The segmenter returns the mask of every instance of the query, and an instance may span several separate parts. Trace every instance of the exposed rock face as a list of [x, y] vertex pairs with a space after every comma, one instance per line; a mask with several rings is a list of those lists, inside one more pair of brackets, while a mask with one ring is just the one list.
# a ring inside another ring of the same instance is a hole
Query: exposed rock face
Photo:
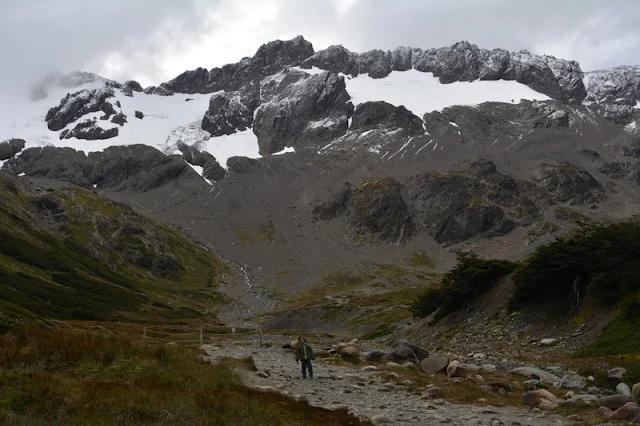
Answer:
[[119, 125], [122, 126], [126, 123], [127, 123], [127, 117], [124, 113], [120, 112], [115, 115], [114, 116], [111, 120], [111, 122]]
[[262, 163], [258, 160], [245, 157], [236, 156], [234, 157], [230, 157], [227, 161], [227, 166], [229, 171], [234, 173], [243, 174], [255, 174], [260, 173], [263, 169]]
[[92, 120], [85, 120], [79, 123], [72, 129], [68, 129], [61, 132], [59, 138], [61, 139], [69, 139], [74, 137], [78, 139], [91, 140], [102, 140], [117, 137], [119, 132], [118, 128], [104, 129], [97, 125], [97, 121], [94, 119]]
[[517, 104], [489, 102], [472, 107], [468, 106], [456, 106], [445, 108], [440, 112], [436, 111], [424, 115], [425, 126], [430, 135], [439, 140], [450, 140], [471, 144], [486, 145], [503, 138], [518, 140], [533, 130], [541, 128], [562, 129], [567, 129], [572, 121], [578, 121], [582, 119], [596, 120], [588, 110], [570, 109], [560, 103], [552, 102], [523, 101]]
[[240, 95], [236, 94], [231, 96], [222, 91], [214, 94], [210, 97], [209, 107], [204, 116], [201, 125], [202, 129], [208, 131], [213, 136], [218, 136], [231, 134], [237, 131], [243, 131], [251, 126], [253, 118], [253, 111], [242, 103]]
[[8, 139], [0, 143], [0, 161], [7, 160], [14, 156], [16, 154], [23, 150], [25, 146], [25, 141], [22, 139]]
[[516, 222], [508, 217], [501, 206], [510, 208], [519, 207], [517, 215], [527, 223], [538, 213], [532, 201], [518, 192], [518, 186], [514, 180], [497, 172], [491, 163], [484, 169], [478, 166], [474, 176], [485, 176], [482, 182], [471, 176], [459, 175], [440, 176], [431, 172], [411, 178], [407, 183], [407, 201], [417, 226], [425, 230], [439, 243], [463, 241], [477, 235], [495, 236], [504, 234], [515, 228]]
[[313, 208], [314, 218], [327, 220], [337, 217], [344, 211], [349, 211], [349, 224], [356, 230], [356, 240], [371, 236], [381, 240], [399, 244], [421, 231], [425, 231], [438, 242], [448, 244], [467, 240], [477, 236], [495, 236], [507, 234], [518, 225], [524, 226], [531, 225], [541, 216], [536, 202], [549, 203], [550, 197], [530, 183], [517, 181], [510, 177], [497, 171], [496, 166], [488, 160], [480, 160], [470, 164], [465, 170], [442, 175], [432, 172], [411, 177], [403, 184], [393, 178], [385, 177], [363, 182], [356, 190], [338, 192]]
[[329, 195], [326, 199], [313, 207], [312, 213], [314, 220], [330, 220], [342, 214], [347, 208], [352, 196], [352, 187], [347, 181], [342, 188], [334, 193]]
[[591, 174], [572, 165], [568, 164], [561, 165], [543, 164], [534, 177], [535, 181], [551, 194], [554, 199], [560, 202], [564, 202], [570, 205], [582, 205], [595, 208], [604, 197], [604, 190], [601, 185]]
[[128, 80], [123, 83], [123, 89], [127, 88], [134, 92], [142, 92], [143, 90], [142, 86], [136, 81], [132, 80]]
[[116, 111], [114, 107], [110, 102], [106, 101], [102, 105], [100, 109], [104, 114], [105, 115], [99, 118], [102, 120], [108, 120], [112, 115], [116, 114]]
[[388, 177], [384, 177], [363, 183], [354, 193], [350, 220], [355, 230], [358, 239], [371, 234], [382, 240], [390, 242], [398, 245], [404, 243], [414, 232], [412, 219], [408, 212], [408, 208], [402, 197], [402, 185], [395, 179]]
[[269, 102], [263, 104], [256, 110], [253, 129], [258, 139], [261, 154], [265, 155], [281, 151], [286, 147], [318, 147], [345, 133], [348, 126], [348, 120], [352, 114], [353, 107], [350, 101], [350, 97], [345, 89], [344, 78], [332, 73], [324, 73], [305, 78], [298, 83], [287, 87]]
[[164, 84], [166, 88], [179, 93], [213, 93], [221, 90], [230, 91], [238, 90], [242, 86], [251, 81], [259, 80], [264, 77], [278, 72], [289, 66], [297, 66], [314, 53], [313, 46], [302, 37], [298, 36], [290, 40], [284, 41], [278, 40], [267, 43], [261, 46], [252, 58], [244, 58], [239, 63], [225, 65], [221, 68], [214, 68], [209, 71], [203, 68], [185, 72], [172, 80]]
[[332, 45], [326, 49], [317, 52], [302, 62], [301, 68], [309, 69], [315, 67], [335, 73], [343, 72], [344, 74], [358, 75], [356, 64], [357, 53], [352, 52], [340, 45]]
[[54, 131], [61, 130], [69, 124], [86, 114], [99, 111], [107, 98], [115, 96], [112, 88], [100, 88], [102, 89], [84, 90], [66, 95], [61, 101], [59, 105], [50, 109], [47, 114], [45, 119], [50, 130]]
[[142, 145], [111, 146], [101, 152], [94, 152], [86, 156], [83, 152], [68, 148], [58, 148], [48, 147], [27, 149], [18, 157], [12, 159], [3, 167], [15, 174], [24, 173], [29, 176], [39, 176], [67, 181], [86, 188], [91, 188], [95, 185], [100, 188], [106, 188], [118, 191], [129, 188], [144, 191], [159, 187], [171, 180], [184, 176], [198, 177], [197, 175], [180, 157], [166, 156], [154, 148]]
[[354, 112], [350, 130], [355, 131], [361, 130], [366, 131], [374, 129], [381, 130], [385, 130], [406, 129], [409, 136], [415, 136], [424, 134], [423, 123], [421, 119], [408, 110], [403, 106], [397, 107], [381, 100], [377, 102], [368, 102], [358, 105]]
[[182, 153], [184, 159], [189, 163], [203, 168], [203, 177], [210, 180], [217, 181], [224, 179], [226, 172], [220, 165], [213, 155], [207, 152], [201, 152], [196, 148], [180, 142], [178, 144], [178, 148]]
[[457, 81], [492, 80], [515, 80], [551, 97], [565, 102], [580, 103], [587, 95], [583, 82], [583, 74], [577, 62], [558, 59], [552, 56], [537, 56], [525, 51], [511, 53], [502, 49], [484, 50], [466, 41], [461, 41], [450, 46], [436, 49], [427, 49], [400, 47], [392, 51], [375, 50], [359, 54], [351, 52], [341, 46], [332, 46], [325, 50], [317, 52], [303, 62], [302, 67], [309, 68], [313, 66], [331, 71], [354, 75], [366, 73], [373, 78], [381, 78], [386, 76], [392, 71], [405, 71], [412, 68], [422, 72], [431, 72], [445, 84]]
[[634, 106], [640, 101], [640, 66], [621, 66], [613, 68], [594, 71], [585, 73], [585, 83], [588, 94], [585, 101], [591, 102], [608, 103], [621, 105]]

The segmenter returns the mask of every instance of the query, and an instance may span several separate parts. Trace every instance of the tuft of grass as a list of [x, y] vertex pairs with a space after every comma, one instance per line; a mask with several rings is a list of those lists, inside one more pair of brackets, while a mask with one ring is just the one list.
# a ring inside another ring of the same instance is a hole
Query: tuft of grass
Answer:
[[436, 263], [434, 259], [424, 250], [415, 250], [412, 254], [410, 261], [413, 266], [419, 267], [423, 267], [432, 269], [436, 267]]

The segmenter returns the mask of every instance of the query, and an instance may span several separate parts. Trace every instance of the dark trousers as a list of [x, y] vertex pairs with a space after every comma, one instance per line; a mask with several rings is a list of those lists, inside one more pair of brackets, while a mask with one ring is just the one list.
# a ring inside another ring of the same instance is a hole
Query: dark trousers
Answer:
[[312, 364], [311, 360], [301, 360], [302, 368], [302, 375], [305, 379], [307, 376], [306, 372], [308, 369], [309, 375], [312, 379], [313, 375], [313, 371]]

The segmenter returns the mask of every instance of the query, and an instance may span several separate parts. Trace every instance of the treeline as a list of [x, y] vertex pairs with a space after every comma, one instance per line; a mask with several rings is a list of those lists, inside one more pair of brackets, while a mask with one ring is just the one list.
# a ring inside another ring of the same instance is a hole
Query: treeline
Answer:
[[516, 289], [510, 301], [510, 309], [517, 310], [531, 304], [541, 303], [552, 304], [564, 309], [576, 309], [587, 297], [601, 304], [613, 304], [622, 301], [624, 297], [640, 291], [640, 220], [634, 219], [610, 224], [582, 223], [572, 232], [536, 249], [534, 253], [516, 263], [498, 260], [482, 259], [474, 255], [460, 255], [456, 266], [443, 276], [441, 286], [428, 290], [417, 298], [412, 307], [414, 315], [424, 317], [437, 311], [436, 319], [441, 318], [486, 292], [507, 276], [514, 281]]

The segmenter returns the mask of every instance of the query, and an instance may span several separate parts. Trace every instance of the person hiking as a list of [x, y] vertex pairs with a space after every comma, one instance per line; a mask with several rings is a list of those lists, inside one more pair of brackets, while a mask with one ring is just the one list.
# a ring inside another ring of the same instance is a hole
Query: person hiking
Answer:
[[304, 380], [307, 376], [307, 369], [310, 378], [313, 378], [313, 372], [312, 361], [315, 357], [313, 350], [311, 346], [303, 336], [298, 337], [298, 345], [296, 351], [296, 362], [302, 361], [302, 374]]

